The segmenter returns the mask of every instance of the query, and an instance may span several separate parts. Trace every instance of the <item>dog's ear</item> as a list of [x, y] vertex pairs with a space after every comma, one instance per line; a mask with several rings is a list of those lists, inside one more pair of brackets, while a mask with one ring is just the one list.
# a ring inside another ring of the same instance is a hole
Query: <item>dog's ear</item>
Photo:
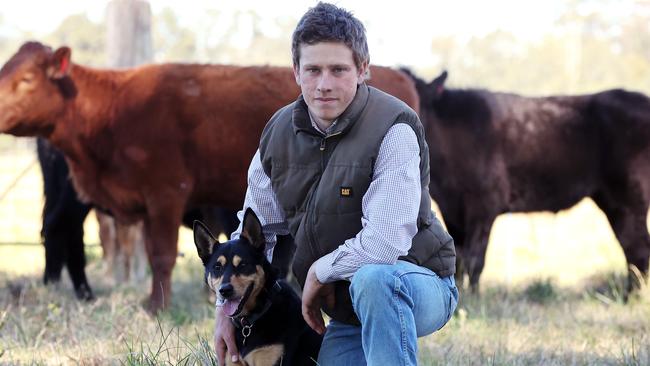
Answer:
[[261, 250], [265, 249], [265, 237], [264, 237], [261, 224], [258, 218], [254, 212], [251, 208], [247, 208], [244, 215], [242, 227], [241, 237], [247, 239], [250, 244], [255, 248]]
[[218, 244], [218, 240], [213, 236], [205, 224], [195, 219], [193, 226], [194, 241], [197, 248], [198, 254], [204, 264], [207, 265], [214, 248]]

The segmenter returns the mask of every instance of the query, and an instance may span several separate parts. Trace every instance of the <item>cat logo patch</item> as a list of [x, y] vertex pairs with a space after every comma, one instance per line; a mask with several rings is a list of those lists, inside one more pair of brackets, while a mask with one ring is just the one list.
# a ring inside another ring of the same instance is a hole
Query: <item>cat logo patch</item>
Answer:
[[343, 197], [351, 197], [352, 195], [352, 187], [341, 187], [340, 190], [340, 195]]

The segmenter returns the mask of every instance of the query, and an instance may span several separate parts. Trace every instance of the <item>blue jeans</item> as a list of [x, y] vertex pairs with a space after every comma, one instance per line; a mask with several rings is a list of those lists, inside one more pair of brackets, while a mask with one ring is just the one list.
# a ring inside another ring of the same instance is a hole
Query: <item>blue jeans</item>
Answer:
[[399, 261], [394, 265], [365, 265], [356, 272], [351, 281], [350, 292], [354, 309], [361, 323], [361, 327], [349, 325], [333, 320], [328, 324], [317, 362], [320, 366], [369, 365], [417, 365], [417, 338], [433, 333], [443, 327], [451, 317], [457, 305], [458, 293], [453, 276], [441, 278], [430, 270], [405, 261]]

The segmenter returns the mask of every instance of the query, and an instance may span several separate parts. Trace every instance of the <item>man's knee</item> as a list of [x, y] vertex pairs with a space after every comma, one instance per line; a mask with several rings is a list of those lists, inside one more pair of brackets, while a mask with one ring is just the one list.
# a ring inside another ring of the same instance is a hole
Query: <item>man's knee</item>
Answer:
[[396, 278], [393, 273], [392, 266], [379, 264], [368, 264], [361, 267], [353, 276], [350, 287], [350, 294], [355, 306], [359, 300], [364, 299], [384, 298], [394, 291]]

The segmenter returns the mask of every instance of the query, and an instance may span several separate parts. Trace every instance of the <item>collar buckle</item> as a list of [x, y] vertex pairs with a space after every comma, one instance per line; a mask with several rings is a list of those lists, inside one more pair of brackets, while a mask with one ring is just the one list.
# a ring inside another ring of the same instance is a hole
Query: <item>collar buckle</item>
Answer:
[[[242, 345], [244, 345], [245, 347], [246, 340], [250, 335], [252, 331], [253, 324], [249, 325], [244, 325], [242, 328], [241, 333], [244, 338], [243, 339]], [[242, 324], [244, 323], [244, 319], [242, 319]]]

